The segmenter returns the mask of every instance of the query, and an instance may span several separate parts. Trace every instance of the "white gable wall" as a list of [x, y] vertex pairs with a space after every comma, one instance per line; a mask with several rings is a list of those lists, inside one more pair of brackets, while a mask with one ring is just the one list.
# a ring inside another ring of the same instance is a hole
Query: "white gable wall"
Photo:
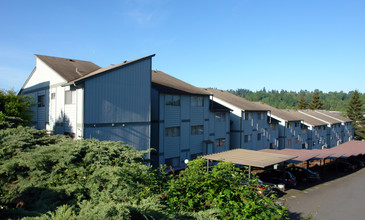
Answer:
[[45, 82], [49, 82], [50, 86], [62, 83], [66, 83], [66, 80], [60, 76], [60, 75], [41, 60], [40, 59], [36, 57], [36, 68], [34, 72], [28, 81], [25, 85], [24, 88], [28, 88], [39, 84]]

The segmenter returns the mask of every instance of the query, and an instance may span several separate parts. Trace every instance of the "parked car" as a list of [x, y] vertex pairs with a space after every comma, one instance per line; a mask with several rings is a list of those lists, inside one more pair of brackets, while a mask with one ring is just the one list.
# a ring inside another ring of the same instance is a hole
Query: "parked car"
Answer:
[[364, 162], [354, 157], [348, 157], [346, 161], [354, 165], [359, 169], [363, 167], [364, 167], [365, 163], [364, 165]]
[[292, 166], [290, 168], [289, 166], [286, 170], [293, 174], [296, 178], [298, 182], [299, 181], [305, 183], [306, 183], [309, 181], [315, 181], [320, 180], [320, 176], [319, 174], [308, 169], [302, 167]]
[[259, 177], [262, 181], [275, 184], [285, 184], [285, 186], [291, 188], [291, 187], [295, 187], [297, 183], [296, 184], [296, 179], [289, 171], [285, 171], [285, 175], [283, 171], [273, 170], [266, 170], [263, 172], [258, 174]]
[[[258, 178], [257, 177], [257, 182], [258, 184], [253, 187], [255, 191], [256, 192], [258, 193], [266, 196], [270, 194], [272, 189], [271, 190], [271, 186], [269, 184], [265, 183]], [[242, 184], [245, 184], [249, 186], [250, 184], [247, 180], [243, 179], [245, 180], [242, 180]]]
[[356, 166], [355, 165], [348, 162], [344, 160], [337, 160], [334, 165], [335, 166], [337, 166], [337, 169], [338, 171], [347, 172], [355, 171], [356, 170]]

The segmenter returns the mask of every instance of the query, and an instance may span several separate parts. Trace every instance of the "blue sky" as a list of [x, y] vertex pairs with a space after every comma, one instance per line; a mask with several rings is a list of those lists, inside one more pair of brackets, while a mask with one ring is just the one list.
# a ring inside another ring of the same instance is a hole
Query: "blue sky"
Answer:
[[229, 89], [245, 88], [255, 91], [263, 88], [279, 90], [283, 89], [297, 91], [304, 89], [312, 91], [318, 89], [325, 92], [334, 91], [350, 91], [356, 89], [364, 93], [365, 59], [365, 0], [264, 0], [218, 1], [210, 0], [192, 1], [160, 0], [100, 1], [64, 0], [60, 1], [42, 0], [0, 0], [0, 88], [19, 90], [35, 66], [34, 54], [38, 54], [91, 61], [103, 67], [152, 54], [157, 54], [153, 59], [153, 69], [160, 70], [196, 86]]

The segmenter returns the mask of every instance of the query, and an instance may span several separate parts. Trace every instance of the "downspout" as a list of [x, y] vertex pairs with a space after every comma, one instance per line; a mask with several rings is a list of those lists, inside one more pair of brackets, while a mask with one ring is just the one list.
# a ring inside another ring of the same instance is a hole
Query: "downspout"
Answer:
[[284, 148], [282, 149], [286, 149], [286, 133], [287, 123], [289, 122], [285, 122], [284, 132], [283, 137], [284, 141], [283, 139], [283, 144]]
[[[85, 92], [84, 88], [76, 85], [74, 81], [73, 86], [82, 90], [82, 98], [81, 109], [82, 107], [81, 112], [81, 125], [82, 133], [81, 131], [82, 138], [83, 140], [85, 136], [84, 123], [84, 113], [85, 105], [84, 107], [85, 101]], [[76, 101], [76, 103], [76, 117], [77, 115], [77, 107], [78, 105]], [[76, 130], [77, 128], [77, 117], [76, 119]], [[76, 98], [78, 97], [76, 92]]]

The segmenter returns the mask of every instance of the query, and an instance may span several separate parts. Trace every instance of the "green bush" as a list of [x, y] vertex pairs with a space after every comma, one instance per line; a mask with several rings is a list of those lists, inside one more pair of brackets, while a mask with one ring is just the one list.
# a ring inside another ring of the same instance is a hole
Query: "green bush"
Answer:
[[200, 159], [188, 162], [190, 167], [177, 176], [169, 175], [164, 172], [165, 166], [158, 170], [151, 170], [143, 156], [149, 151], [138, 151], [132, 147], [118, 142], [91, 140], [80, 140], [74, 141], [63, 136], [48, 136], [44, 131], [40, 131], [30, 128], [19, 127], [0, 131], [0, 184], [1, 190], [0, 205], [6, 208], [0, 210], [0, 218], [53, 219], [219, 219], [239, 219], [246, 218], [267, 219], [284, 218], [286, 213], [285, 208], [278, 205], [274, 202], [276, 198], [263, 196], [255, 191], [258, 184], [256, 180], [248, 180], [246, 175], [229, 163], [219, 163], [207, 173], [204, 160]]
[[169, 209], [190, 212], [195, 212], [207, 210], [214, 208], [219, 210], [219, 214], [220, 218], [229, 219], [281, 219], [286, 217], [287, 212], [286, 208], [275, 203], [276, 199], [274, 195], [267, 197], [259, 193], [255, 190], [259, 185], [257, 179], [248, 179], [246, 174], [232, 164], [231, 163], [221, 162], [211, 168], [209, 172], [206, 171], [206, 163], [204, 159], [197, 159], [189, 162], [187, 169], [183, 171], [176, 177], [170, 180], [167, 184], [167, 188], [164, 195], [164, 200]]
[[30, 124], [32, 117], [33, 119], [33, 114], [30, 108], [32, 105], [32, 97], [28, 96], [18, 96], [15, 91], [11, 90], [7, 91], [3, 90], [0, 90], [0, 129], [12, 127], [16, 127], [19, 125], [25, 126]]

